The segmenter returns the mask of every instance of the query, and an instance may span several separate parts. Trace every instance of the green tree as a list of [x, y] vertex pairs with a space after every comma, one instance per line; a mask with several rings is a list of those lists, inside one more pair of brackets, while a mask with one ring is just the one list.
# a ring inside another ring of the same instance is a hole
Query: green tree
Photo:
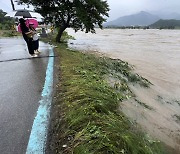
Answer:
[[69, 27], [73, 28], [75, 31], [82, 30], [82, 31], [95, 33], [95, 26], [97, 25], [101, 28], [102, 28], [102, 24], [105, 20], [106, 21], [105, 17], [108, 16], [109, 7], [106, 0], [19, 0], [19, 3], [31, 4], [35, 7], [35, 11], [36, 11], [42, 14], [45, 18], [47, 22], [55, 24], [55, 25], [58, 29], [58, 33], [56, 37], [56, 42], [60, 42], [61, 37], [64, 30]]
[[5, 16], [7, 13], [2, 10], [0, 10], [0, 29], [4, 29], [8, 30], [11, 29], [12, 25], [14, 24], [14, 20], [13, 19], [9, 17], [5, 17]]

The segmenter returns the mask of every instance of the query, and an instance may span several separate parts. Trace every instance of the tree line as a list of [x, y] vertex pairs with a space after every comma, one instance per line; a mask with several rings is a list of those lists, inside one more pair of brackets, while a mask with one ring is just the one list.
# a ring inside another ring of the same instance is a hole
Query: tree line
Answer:
[[0, 30], [8, 30], [12, 29], [12, 28], [14, 24], [14, 19], [9, 17], [4, 16], [7, 14], [7, 13], [2, 10], [0, 10]]
[[102, 27], [102, 23], [106, 21], [105, 17], [108, 16], [109, 7], [107, 1], [108, 0], [18, 0], [19, 4], [23, 4], [32, 5], [34, 6], [36, 12], [38, 12], [44, 16], [47, 23], [50, 23], [54, 25], [58, 29], [58, 33], [56, 37], [56, 41], [60, 43], [61, 37], [66, 28], [70, 27], [74, 29], [76, 31], [81, 30], [86, 32], [86, 33], [90, 32], [95, 33], [95, 26], [98, 25], [101, 29]]

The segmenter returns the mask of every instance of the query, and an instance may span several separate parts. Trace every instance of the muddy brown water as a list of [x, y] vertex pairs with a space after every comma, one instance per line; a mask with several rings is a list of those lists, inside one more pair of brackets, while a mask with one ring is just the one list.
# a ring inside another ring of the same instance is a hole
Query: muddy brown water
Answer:
[[148, 79], [153, 85], [149, 88], [146, 89], [139, 86], [130, 85], [131, 89], [136, 95], [138, 100], [153, 108], [153, 110], [150, 110], [141, 105], [137, 102], [133, 100], [128, 100], [122, 103], [120, 108], [130, 119], [136, 122], [149, 134], [159, 140], [162, 141], [180, 153], [180, 30], [134, 30], [106, 29], [104, 30], [96, 29], [96, 34], [94, 34], [79, 32], [75, 33], [72, 29], [67, 29], [69, 34], [75, 37], [76, 40], [69, 40], [69, 47], [71, 48], [91, 52], [97, 51], [113, 58], [121, 59], [128, 62], [134, 66], [135, 72]]

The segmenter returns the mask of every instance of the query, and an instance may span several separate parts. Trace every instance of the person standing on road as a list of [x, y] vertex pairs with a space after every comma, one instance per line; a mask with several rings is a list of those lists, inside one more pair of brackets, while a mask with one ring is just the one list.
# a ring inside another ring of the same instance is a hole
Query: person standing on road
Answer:
[[36, 57], [38, 56], [34, 53], [33, 42], [33, 32], [26, 26], [25, 22], [26, 21], [22, 18], [19, 19], [20, 24], [21, 32], [22, 30], [22, 35], [27, 44], [28, 49], [29, 53], [31, 56], [32, 57]]
[[38, 54], [41, 52], [37, 49], [39, 49], [39, 39], [36, 31], [34, 27], [34, 24], [30, 22], [29, 24], [29, 28], [33, 33], [33, 43], [34, 51], [37, 55]]

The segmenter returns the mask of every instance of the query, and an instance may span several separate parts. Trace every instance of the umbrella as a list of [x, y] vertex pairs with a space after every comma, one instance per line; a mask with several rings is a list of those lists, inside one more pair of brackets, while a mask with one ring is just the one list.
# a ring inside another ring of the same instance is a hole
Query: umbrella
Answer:
[[[29, 19], [26, 19], [25, 23], [28, 28], [30, 24], [33, 24], [33, 27], [36, 28], [38, 27], [38, 21], [36, 19], [32, 18], [27, 18]], [[19, 23], [18, 25], [18, 29], [17, 27], [18, 32], [21, 32], [21, 28]]]
[[4, 16], [9, 16], [14, 18], [18, 17], [17, 18], [19, 17], [28, 18], [36, 18], [39, 22], [43, 22], [41, 21], [45, 18], [39, 14], [39, 13], [24, 9], [20, 9], [22, 10], [16, 10], [8, 13]]
[[25, 22], [28, 27], [29, 27], [30, 24], [33, 24], [33, 27], [36, 28], [38, 27], [38, 21], [36, 19], [32, 18], [30, 18], [26, 19], [26, 22]]
[[25, 10], [19, 10], [13, 15], [16, 16], [23, 16], [25, 18], [31, 18], [32, 17], [29, 11]]

